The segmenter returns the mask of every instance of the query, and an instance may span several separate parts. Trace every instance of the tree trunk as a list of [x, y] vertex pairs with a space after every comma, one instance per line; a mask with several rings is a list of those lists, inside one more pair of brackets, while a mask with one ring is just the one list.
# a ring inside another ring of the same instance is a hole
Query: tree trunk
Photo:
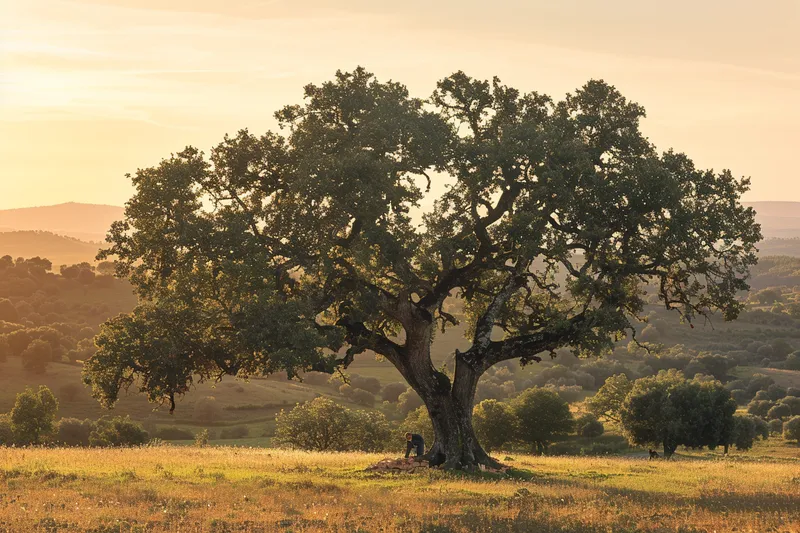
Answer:
[[447, 469], [463, 469], [470, 470], [482, 465], [496, 468], [500, 464], [490, 457], [481, 446], [474, 432], [472, 421], [472, 412], [478, 380], [484, 369], [471, 366], [461, 355], [457, 353], [455, 374], [452, 384], [447, 375], [433, 368], [430, 358], [430, 337], [431, 329], [429, 326], [418, 331], [407, 332], [408, 362], [397, 367], [411, 386], [424, 401], [434, 429], [435, 439], [425, 456], [432, 466], [443, 465]]

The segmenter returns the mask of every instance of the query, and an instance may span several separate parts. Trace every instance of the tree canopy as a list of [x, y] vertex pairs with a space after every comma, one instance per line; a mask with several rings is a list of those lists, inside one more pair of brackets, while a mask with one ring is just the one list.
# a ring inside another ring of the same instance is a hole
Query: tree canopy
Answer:
[[[351, 363], [355, 355], [371, 349], [391, 362], [426, 403], [437, 437], [431, 454], [453, 467], [491, 461], [474, 438], [471, 416], [477, 380], [489, 367], [511, 358], [526, 363], [566, 345], [581, 353], [596, 353], [633, 331], [652, 283], [661, 302], [690, 321], [720, 310], [725, 319], [735, 318], [760, 235], [753, 211], [739, 203], [750, 182], [730, 173], [698, 169], [685, 154], [669, 151], [660, 154], [639, 129], [645, 111], [604, 81], [594, 80], [558, 101], [537, 92], [524, 93], [497, 80], [482, 81], [458, 72], [441, 80], [428, 100], [411, 97], [402, 83], [380, 81], [361, 67], [322, 84], [306, 86], [303, 104], [288, 106], [275, 113], [283, 132], [257, 136], [245, 130], [226, 138], [207, 155], [192, 146], [130, 176], [136, 192], [126, 206], [125, 219], [114, 224], [102, 259], [116, 257], [117, 273], [131, 278], [143, 301], [135, 311], [107, 322], [97, 340], [99, 350], [85, 365], [85, 378], [103, 404], [112, 405], [121, 390], [137, 383], [151, 400], [172, 402], [198, 379], [214, 379], [224, 374], [247, 376], [285, 370], [290, 377], [309, 370], [332, 372]], [[458, 324], [444, 303], [452, 299], [464, 300], [471, 348], [457, 354], [453, 377], [435, 369], [429, 360], [433, 333]]]

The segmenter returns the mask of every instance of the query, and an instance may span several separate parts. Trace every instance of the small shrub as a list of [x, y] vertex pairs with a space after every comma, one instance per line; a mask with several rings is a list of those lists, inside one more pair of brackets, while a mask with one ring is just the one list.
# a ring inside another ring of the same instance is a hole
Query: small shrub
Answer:
[[140, 424], [134, 422], [128, 417], [104, 417], [98, 420], [94, 429], [89, 436], [89, 442], [92, 447], [114, 447], [139, 446], [147, 443], [149, 439], [149, 435]]
[[57, 423], [55, 440], [57, 444], [68, 446], [89, 446], [90, 442], [90, 435], [95, 428], [95, 423], [90, 419], [81, 420], [74, 418], [64, 418]]
[[195, 435], [195, 446], [201, 447], [205, 447], [209, 445], [210, 436], [208, 429], [203, 429]]

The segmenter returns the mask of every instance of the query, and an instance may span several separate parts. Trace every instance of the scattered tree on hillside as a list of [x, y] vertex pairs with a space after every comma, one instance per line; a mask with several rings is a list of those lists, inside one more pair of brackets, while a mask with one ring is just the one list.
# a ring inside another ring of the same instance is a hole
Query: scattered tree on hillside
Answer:
[[620, 413], [625, 399], [633, 387], [633, 382], [631, 382], [625, 374], [618, 374], [607, 379], [604, 385], [598, 390], [597, 394], [588, 400], [589, 411], [599, 418], [601, 417], [614, 422], [620, 423]]
[[555, 392], [542, 388], [532, 388], [526, 390], [511, 402], [512, 409], [518, 420], [517, 440], [532, 445], [538, 454], [545, 453], [550, 443], [572, 431], [574, 424], [574, 420], [568, 404]]
[[600, 436], [604, 433], [604, 425], [599, 421], [595, 415], [591, 413], [587, 413], [578, 418], [575, 423], [577, 434], [585, 438], [596, 438]]
[[58, 402], [50, 389], [43, 385], [36, 391], [28, 387], [21, 393], [17, 394], [15, 405], [9, 414], [16, 442], [22, 444], [40, 444], [53, 433], [55, 416], [58, 410]]
[[34, 339], [21, 354], [23, 362], [23, 367], [30, 372], [37, 374], [41, 374], [45, 372], [48, 364], [53, 360], [53, 350], [51, 344], [44, 340], [40, 339]]
[[621, 409], [620, 418], [625, 433], [631, 443], [637, 445], [663, 445], [665, 456], [670, 457], [679, 445], [713, 448], [731, 441], [734, 428], [733, 416], [736, 410], [736, 403], [725, 388], [718, 381], [686, 381], [682, 373], [674, 371], [662, 372], [657, 375], [636, 380]]
[[800, 445], [800, 416], [794, 416], [783, 423], [783, 438], [787, 440], [792, 440], [797, 441]]
[[476, 435], [484, 448], [489, 452], [493, 451], [514, 440], [517, 436], [518, 420], [514, 412], [509, 405], [493, 399], [487, 399], [476, 405], [473, 414], [473, 420]]
[[339, 451], [358, 450], [372, 452], [383, 451], [390, 439], [391, 429], [383, 414], [374, 412], [353, 411], [342, 406], [327, 398], [319, 397], [310, 401], [298, 404], [290, 411], [281, 410], [276, 419], [276, 431], [273, 441], [276, 445], [306, 450], [323, 451]]
[[0, 320], [14, 323], [19, 320], [19, 316], [16, 308], [10, 299], [2, 298], [0, 301]]
[[[276, 115], [287, 136], [271, 133], [258, 137], [245, 131], [224, 139], [208, 156], [191, 147], [131, 177], [136, 193], [127, 204], [125, 220], [114, 224], [108, 239], [114, 244], [98, 258], [118, 257], [118, 273], [129, 276], [142, 298], [137, 310], [107, 322], [97, 340], [99, 350], [84, 366], [86, 380], [104, 405], [113, 404], [121, 390], [137, 382], [153, 401], [171, 403], [198, 379], [268, 374], [285, 370], [290, 378], [309, 370], [332, 372], [351, 363], [357, 354], [372, 350], [393, 364], [426, 405], [437, 436], [429, 458], [450, 468], [496, 464], [478, 444], [471, 421], [479, 377], [496, 364], [516, 358], [526, 364], [567, 345], [584, 354], [608, 350], [621, 335], [630, 335], [645, 303], [646, 281], [654, 279], [659, 301], [688, 320], [720, 309], [725, 319], [736, 318], [743, 304], [738, 301], [760, 237], [753, 210], [739, 204], [749, 180], [698, 169], [687, 156], [672, 151], [659, 153], [639, 130], [644, 110], [603, 81], [591, 81], [561, 101], [457, 73], [440, 81], [427, 106], [396, 82], [381, 83], [361, 67], [321, 85], [307, 85], [303, 105], [287, 106]], [[458, 323], [448, 310], [453, 300], [463, 299], [471, 348], [456, 352], [452, 376], [435, 368], [429, 357], [433, 335]], [[434, 195], [433, 207], [417, 221], [411, 213]]]
[[118, 417], [103, 417], [98, 420], [89, 436], [89, 440], [90, 446], [97, 447], [117, 447], [140, 446], [146, 444], [149, 440], [149, 435], [140, 424], [133, 421], [128, 417], [116, 416]]

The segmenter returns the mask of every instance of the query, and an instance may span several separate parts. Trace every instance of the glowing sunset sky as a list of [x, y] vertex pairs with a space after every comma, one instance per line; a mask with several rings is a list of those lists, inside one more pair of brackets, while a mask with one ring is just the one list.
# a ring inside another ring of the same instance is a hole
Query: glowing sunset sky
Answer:
[[747, 200], [800, 200], [800, 176], [796, 161], [800, 146], [800, 0], [677, 0], [662, 2], [636, 0], [486, 1], [464, 0], [386, 2], [371, 0], [0, 0], [0, 209], [74, 201], [122, 205], [132, 192], [124, 174], [152, 164], [190, 143], [207, 150], [227, 133], [246, 127], [255, 133], [276, 127], [271, 114], [284, 104], [299, 102], [303, 84], [328, 80], [337, 68], [350, 69], [362, 64], [381, 78], [405, 82], [415, 96], [427, 97], [438, 79], [460, 68], [476, 77], [500, 76], [505, 82], [524, 90], [539, 90], [558, 98], [593, 77], [606, 79], [649, 111], [643, 128], [660, 149], [672, 147], [688, 153], [701, 167], [731, 168], [735, 174], [753, 176], [753, 189]]

